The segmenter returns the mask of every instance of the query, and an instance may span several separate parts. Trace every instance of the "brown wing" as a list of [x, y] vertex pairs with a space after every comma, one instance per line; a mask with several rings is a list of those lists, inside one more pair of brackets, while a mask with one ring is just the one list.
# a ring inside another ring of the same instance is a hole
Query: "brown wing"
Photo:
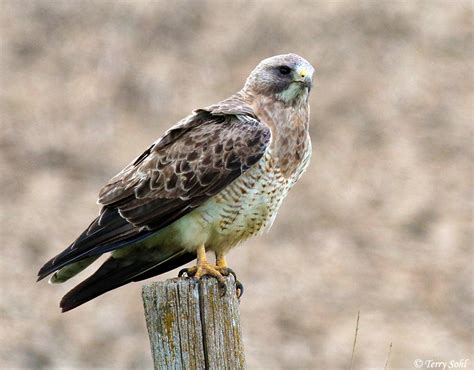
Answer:
[[131, 164], [115, 177], [101, 190], [98, 201], [105, 206], [117, 208], [121, 216], [137, 227], [145, 227], [149, 229], [161, 228], [171, 223], [220, 191], [259, 160], [265, 151], [270, 139], [270, 130], [250, 115], [234, 115], [214, 114], [203, 110], [197, 112], [194, 118], [178, 126], [154, 144]]
[[[233, 99], [217, 112], [210, 109], [199, 110], [173, 127], [160, 139], [151, 146], [132, 163], [109, 181], [100, 192], [98, 202], [104, 206], [101, 213], [81, 235], [66, 249], [46, 263], [39, 271], [39, 280], [68, 264], [90, 257], [128, 246], [150, 235], [156, 230], [166, 226], [198, 206], [221, 190], [260, 159], [264, 153], [270, 140], [270, 130], [245, 110], [239, 115], [238, 106], [243, 103], [238, 99]], [[218, 109], [219, 105], [212, 107]]]

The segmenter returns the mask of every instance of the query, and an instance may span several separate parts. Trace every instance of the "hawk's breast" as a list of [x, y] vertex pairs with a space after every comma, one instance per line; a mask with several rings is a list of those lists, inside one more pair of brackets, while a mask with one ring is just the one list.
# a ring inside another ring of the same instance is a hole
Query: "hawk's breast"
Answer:
[[269, 149], [257, 164], [196, 210], [200, 213], [204, 221], [212, 226], [209, 231], [209, 235], [206, 247], [211, 250], [218, 251], [226, 251], [240, 242], [267, 229], [272, 225], [281, 204], [288, 192], [304, 171], [308, 164], [310, 155], [310, 149], [298, 164], [297, 163], [290, 176], [285, 176], [275, 164], [275, 160]]

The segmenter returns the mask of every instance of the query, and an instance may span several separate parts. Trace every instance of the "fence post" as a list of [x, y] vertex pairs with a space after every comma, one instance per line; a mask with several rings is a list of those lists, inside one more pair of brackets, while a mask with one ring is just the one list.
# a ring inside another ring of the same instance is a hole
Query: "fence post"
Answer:
[[176, 278], [161, 282], [154, 282], [143, 287], [142, 294], [147, 325], [155, 369], [245, 369], [245, 362], [243, 344], [240, 326], [239, 305], [235, 290], [235, 283], [232, 277], [226, 278], [227, 293], [222, 297], [216, 279], [204, 277], [199, 282], [191, 278]]

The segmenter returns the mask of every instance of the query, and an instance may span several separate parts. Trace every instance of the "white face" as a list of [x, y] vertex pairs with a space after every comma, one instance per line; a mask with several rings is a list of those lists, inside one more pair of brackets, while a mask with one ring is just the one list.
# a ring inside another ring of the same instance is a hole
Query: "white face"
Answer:
[[278, 99], [286, 103], [289, 103], [296, 100], [299, 97], [306, 99], [310, 89], [310, 87], [300, 85], [302, 84], [292, 83], [284, 90], [276, 95]]

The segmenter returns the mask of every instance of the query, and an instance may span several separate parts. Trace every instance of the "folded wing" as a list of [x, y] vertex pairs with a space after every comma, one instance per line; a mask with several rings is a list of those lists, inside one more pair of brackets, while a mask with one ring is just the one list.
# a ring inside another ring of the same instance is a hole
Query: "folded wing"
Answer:
[[130, 245], [175, 221], [219, 192], [258, 161], [263, 155], [270, 141], [270, 130], [247, 111], [238, 114], [238, 109], [228, 113], [223, 109], [219, 110], [214, 105], [212, 110], [200, 110], [171, 129], [133, 162], [108, 182], [100, 192], [98, 202], [104, 206], [99, 217], [79, 237], [71, 246], [45, 264], [38, 274], [40, 279], [69, 264], [116, 249]]

